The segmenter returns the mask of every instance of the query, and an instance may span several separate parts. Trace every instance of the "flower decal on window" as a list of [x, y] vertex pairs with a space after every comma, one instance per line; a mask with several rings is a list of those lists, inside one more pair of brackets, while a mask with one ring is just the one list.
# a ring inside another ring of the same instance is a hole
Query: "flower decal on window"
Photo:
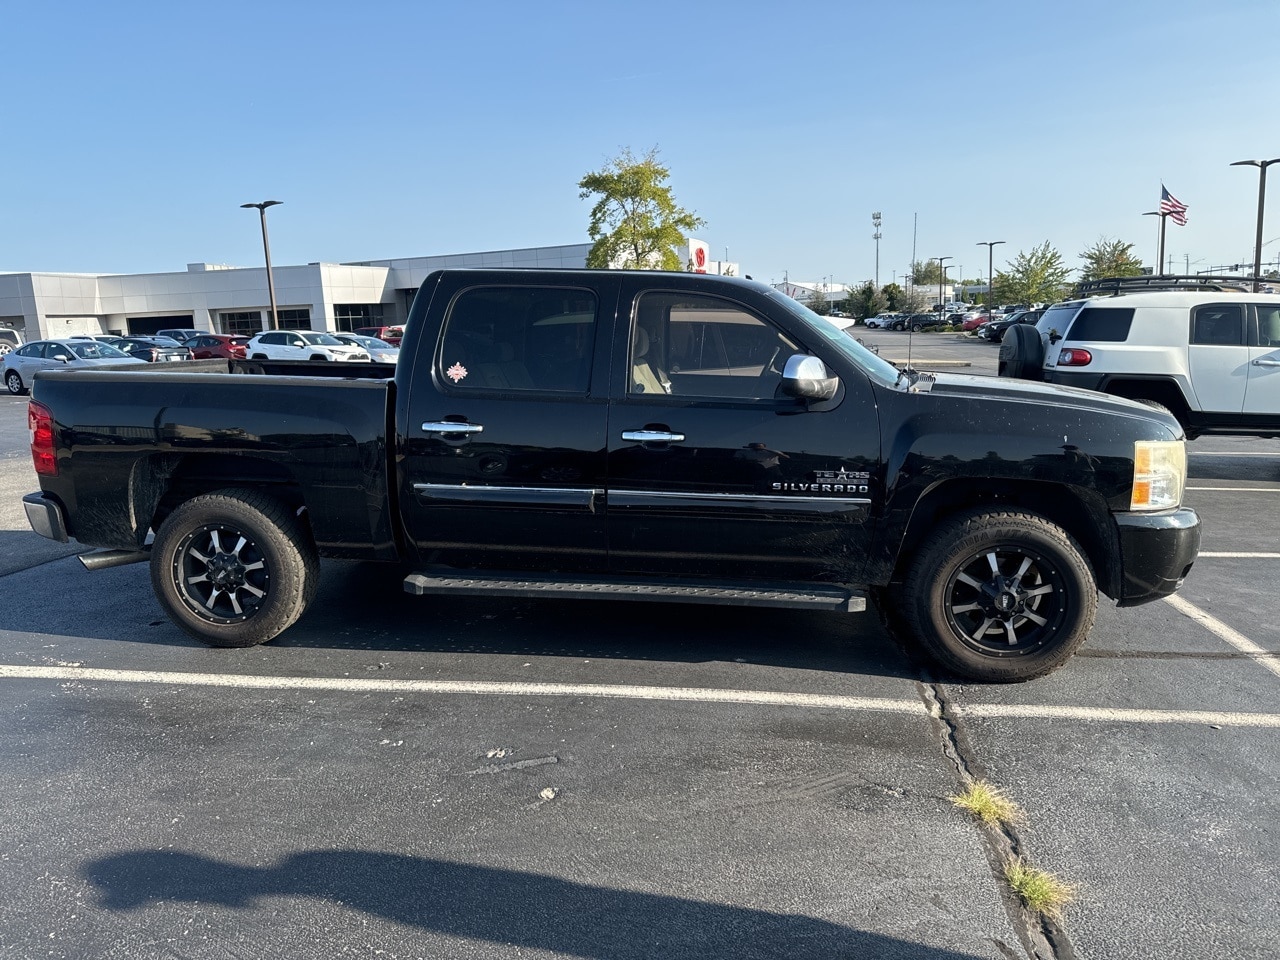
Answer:
[[446, 370], [446, 374], [456, 385], [468, 375], [467, 369], [460, 363], [455, 363]]

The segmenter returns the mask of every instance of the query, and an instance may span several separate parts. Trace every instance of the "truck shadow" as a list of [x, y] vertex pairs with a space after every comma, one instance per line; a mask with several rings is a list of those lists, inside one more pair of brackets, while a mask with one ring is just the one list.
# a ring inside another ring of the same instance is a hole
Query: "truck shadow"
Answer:
[[[890, 639], [873, 607], [860, 614], [623, 601], [418, 597], [404, 593], [400, 568], [387, 564], [329, 561], [323, 563], [318, 594], [303, 619], [269, 644], [275, 648], [499, 654], [685, 663], [732, 662], [911, 679], [919, 676], [901, 649]], [[4, 577], [5, 603], [0, 603], [0, 631], [64, 638], [60, 648], [75, 657], [75, 638], [195, 648], [204, 647], [169, 621], [152, 592], [146, 565], [133, 565], [89, 573], [73, 558], [58, 553]], [[229, 665], [238, 652], [225, 651]]]
[[82, 867], [83, 876], [98, 888], [101, 906], [121, 912], [160, 903], [187, 902], [248, 911], [262, 898], [293, 897], [325, 900], [420, 930], [568, 956], [640, 960], [653, 958], [850, 957], [892, 957], [904, 960], [969, 960], [976, 955], [935, 948], [810, 917], [574, 882], [538, 874], [363, 850], [319, 850], [297, 853], [265, 868], [248, 867], [183, 852], [126, 852], [91, 861]]
[[685, 662], [726, 661], [914, 679], [919, 674], [884, 629], [871, 603], [863, 614], [634, 601], [436, 597], [414, 597], [403, 592], [400, 575], [381, 564], [328, 563], [319, 592], [309, 611], [294, 627], [272, 642], [274, 646], [342, 648], [362, 650], [411, 650]]

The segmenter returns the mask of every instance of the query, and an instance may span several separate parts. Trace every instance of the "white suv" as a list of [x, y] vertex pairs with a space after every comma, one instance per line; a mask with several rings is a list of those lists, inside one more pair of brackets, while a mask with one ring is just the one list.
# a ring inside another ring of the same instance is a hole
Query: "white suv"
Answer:
[[252, 338], [246, 345], [246, 359], [344, 361], [370, 361], [369, 353], [363, 348], [346, 343], [331, 334], [318, 332], [292, 330], [264, 332]]
[[1098, 282], [1084, 287], [1085, 292], [1108, 290], [1108, 295], [1097, 295], [1056, 304], [1046, 309], [1034, 328], [1017, 325], [1009, 328], [1001, 344], [999, 374], [1092, 389], [1169, 409], [1177, 417], [1190, 439], [1205, 433], [1280, 436], [1280, 295], [1247, 292], [1248, 283], [1236, 278], [1181, 278], [1142, 277]]

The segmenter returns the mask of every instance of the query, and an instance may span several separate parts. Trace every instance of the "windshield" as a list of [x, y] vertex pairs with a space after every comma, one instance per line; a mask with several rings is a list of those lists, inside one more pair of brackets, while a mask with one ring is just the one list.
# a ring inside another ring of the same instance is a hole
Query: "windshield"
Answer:
[[893, 386], [899, 379], [898, 369], [869, 350], [855, 339], [848, 331], [837, 326], [793, 299], [777, 291], [769, 291], [769, 295], [774, 297], [789, 313], [798, 318], [808, 327], [826, 339], [867, 374], [888, 386]]
[[329, 346], [350, 346], [337, 338], [329, 334], [319, 333], [308, 333], [302, 335], [304, 340], [309, 343], [313, 344]]
[[67, 344], [70, 350], [81, 359], [130, 359], [126, 353], [106, 343], [86, 341]]
[[378, 350], [380, 349], [385, 350], [394, 349], [391, 345], [375, 337], [369, 336], [350, 334], [342, 338], [348, 342], [353, 342], [368, 349]]

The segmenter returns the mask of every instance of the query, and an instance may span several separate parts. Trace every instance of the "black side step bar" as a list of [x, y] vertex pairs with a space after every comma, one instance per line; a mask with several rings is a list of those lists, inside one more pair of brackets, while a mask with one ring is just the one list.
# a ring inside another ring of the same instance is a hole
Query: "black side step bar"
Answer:
[[846, 585], [797, 582], [763, 582], [750, 584], [665, 578], [640, 580], [618, 577], [533, 575], [502, 572], [447, 570], [434, 569], [410, 574], [404, 581], [405, 592], [416, 595], [454, 595], [654, 601], [861, 612], [867, 608], [865, 592]]

